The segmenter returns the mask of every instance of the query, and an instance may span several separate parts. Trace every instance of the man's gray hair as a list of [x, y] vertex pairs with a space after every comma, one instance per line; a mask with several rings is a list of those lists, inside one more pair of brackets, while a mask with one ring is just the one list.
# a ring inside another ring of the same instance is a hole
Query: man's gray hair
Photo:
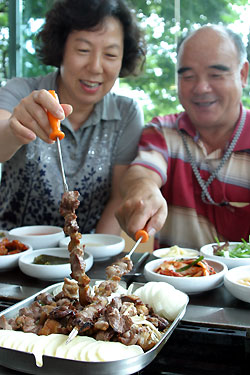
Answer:
[[[209, 25], [205, 25], [200, 28], [206, 27], [210, 27], [216, 30], [216, 29], [226, 33], [233, 42], [236, 48], [238, 53], [239, 61], [240, 66], [242, 66], [247, 59], [247, 51], [242, 39], [240, 35], [236, 33], [228, 27], [223, 25], [218, 25], [213, 24]], [[189, 32], [182, 37], [179, 42], [177, 46], [177, 55], [178, 55], [180, 48], [184, 41], [195, 33], [201, 29], [197, 29]]]

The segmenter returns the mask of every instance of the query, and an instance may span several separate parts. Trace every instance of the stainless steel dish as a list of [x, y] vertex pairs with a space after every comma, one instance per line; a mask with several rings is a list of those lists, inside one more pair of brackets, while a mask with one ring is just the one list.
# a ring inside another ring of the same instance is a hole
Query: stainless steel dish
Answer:
[[[35, 358], [33, 354], [6, 348], [0, 347], [0, 364], [5, 367], [31, 374], [48, 375], [66, 375], [70, 374], [79, 375], [127, 375], [132, 374], [144, 368], [152, 362], [165, 344], [184, 315], [186, 310], [186, 305], [173, 322], [161, 339], [152, 349], [145, 353], [131, 358], [114, 361], [102, 362], [84, 362], [58, 358], [44, 355], [43, 358], [43, 367], [37, 367], [36, 365]], [[28, 306], [33, 302], [36, 296], [43, 292], [53, 293], [53, 291], [57, 291], [63, 283], [56, 283], [44, 289], [30, 297], [1, 312], [0, 315], [4, 315], [8, 319], [16, 316], [21, 308]], [[133, 290], [143, 285], [140, 283], [133, 283]], [[91, 283], [95, 283], [96, 280], [92, 280]]]

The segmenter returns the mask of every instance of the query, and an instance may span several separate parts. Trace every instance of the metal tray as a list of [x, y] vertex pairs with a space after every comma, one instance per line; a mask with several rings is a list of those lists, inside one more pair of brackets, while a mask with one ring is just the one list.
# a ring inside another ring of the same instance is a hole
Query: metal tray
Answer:
[[[43, 355], [43, 367], [36, 367], [35, 358], [33, 354], [19, 351], [7, 348], [0, 347], [0, 365], [29, 374], [50, 375], [67, 375], [71, 374], [78, 375], [128, 375], [137, 372], [145, 367], [152, 362], [165, 344], [184, 315], [186, 310], [186, 304], [157, 344], [151, 349], [145, 353], [131, 358], [114, 361], [100, 362], [86, 362], [59, 358]], [[54, 290], [58, 290], [63, 283], [56, 283], [44, 289], [30, 297], [1, 312], [0, 316], [4, 315], [8, 319], [17, 316], [20, 309], [29, 306], [34, 300], [36, 296], [43, 292], [53, 293]], [[144, 284], [140, 283], [133, 283], [133, 291]], [[97, 280], [91, 280], [91, 284], [95, 282]]]

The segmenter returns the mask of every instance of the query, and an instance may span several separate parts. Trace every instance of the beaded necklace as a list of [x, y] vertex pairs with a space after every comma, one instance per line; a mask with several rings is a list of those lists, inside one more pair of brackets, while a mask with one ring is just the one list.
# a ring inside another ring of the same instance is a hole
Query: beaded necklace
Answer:
[[242, 114], [239, 126], [231, 142], [219, 164], [211, 174], [207, 181], [204, 181], [202, 178], [195, 162], [188, 146], [186, 136], [179, 128], [178, 131], [182, 138], [185, 149], [187, 153], [189, 162], [191, 166], [195, 176], [202, 190], [201, 197], [204, 203], [210, 204], [218, 206], [222, 206], [229, 205], [229, 202], [224, 201], [220, 203], [216, 203], [212, 198], [208, 190], [208, 187], [217, 176], [219, 171], [225, 164], [231, 155], [236, 144], [240, 136], [242, 130], [244, 126], [246, 117], [246, 111], [244, 107], [242, 113]]

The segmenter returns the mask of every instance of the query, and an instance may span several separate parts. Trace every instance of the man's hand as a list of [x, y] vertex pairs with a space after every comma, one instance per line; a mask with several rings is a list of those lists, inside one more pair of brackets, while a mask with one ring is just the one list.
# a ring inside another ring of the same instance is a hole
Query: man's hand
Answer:
[[143, 167], [135, 165], [137, 166], [131, 166], [125, 175], [122, 181], [121, 191], [123, 198], [121, 206], [117, 209], [116, 214], [117, 219], [121, 227], [129, 236], [133, 238], [137, 230], [145, 228], [149, 235], [153, 235], [162, 228], [167, 217], [167, 202], [163, 197], [160, 190], [161, 183], [161, 179], [157, 173]]

